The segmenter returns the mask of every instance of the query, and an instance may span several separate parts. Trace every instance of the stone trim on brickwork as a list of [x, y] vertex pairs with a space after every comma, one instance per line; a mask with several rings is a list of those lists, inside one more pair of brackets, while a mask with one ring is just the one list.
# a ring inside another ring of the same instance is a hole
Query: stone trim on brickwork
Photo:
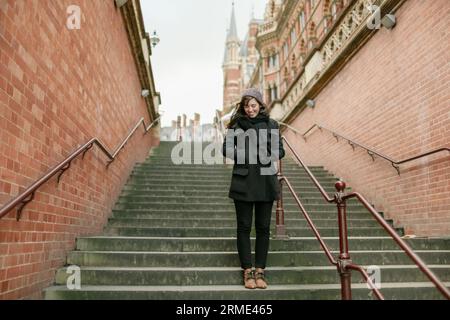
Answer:
[[356, 0], [347, 9], [336, 22], [333, 27], [320, 43], [311, 51], [306, 60], [307, 62], [302, 71], [293, 83], [288, 89], [280, 102], [272, 106], [274, 117], [286, 123], [293, 121], [306, 107], [305, 102], [309, 99], [314, 99], [325, 87], [330, 80], [350, 61], [352, 56], [377, 32], [377, 29], [369, 29], [366, 24], [367, 20], [370, 16], [368, 7], [371, 3], [380, 7], [382, 17], [394, 9], [398, 9], [406, 0]]
[[154, 121], [158, 116], [158, 106], [160, 102], [160, 93], [155, 91], [155, 85], [150, 58], [143, 55], [148, 54], [150, 57], [152, 53], [149, 34], [146, 33], [140, 3], [138, 0], [127, 0], [117, 9], [121, 11], [124, 21], [129, 40], [142, 88], [150, 90], [150, 95], [145, 99], [150, 117], [150, 121]]

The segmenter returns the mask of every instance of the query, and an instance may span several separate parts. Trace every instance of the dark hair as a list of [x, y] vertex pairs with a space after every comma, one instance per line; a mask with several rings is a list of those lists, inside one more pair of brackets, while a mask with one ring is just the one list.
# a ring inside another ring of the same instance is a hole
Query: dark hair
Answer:
[[244, 108], [252, 99], [255, 99], [258, 103], [260, 107], [259, 114], [266, 115], [264, 116], [269, 116], [266, 110], [267, 109], [265, 104], [260, 102], [255, 98], [251, 96], [243, 96], [240, 102], [236, 104], [232, 115], [229, 123], [227, 126], [228, 129], [232, 128], [235, 124], [239, 118], [247, 116], [246, 115]]

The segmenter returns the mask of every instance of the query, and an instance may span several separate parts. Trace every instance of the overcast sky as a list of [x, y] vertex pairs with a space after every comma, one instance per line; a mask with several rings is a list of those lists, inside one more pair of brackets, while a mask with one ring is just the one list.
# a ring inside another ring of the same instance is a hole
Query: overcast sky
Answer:
[[[222, 65], [226, 35], [226, 31], [230, 23], [232, 0], [140, 0], [147, 32], [152, 34], [155, 29], [161, 40], [159, 44], [155, 47], [151, 58], [156, 88], [161, 94], [162, 103], [161, 108], [164, 112], [162, 120], [162, 126], [170, 126], [172, 120], [176, 120], [176, 116], [185, 113], [189, 119], [193, 119], [194, 112], [201, 113], [201, 123], [212, 123], [215, 109], [222, 109], [223, 87], [223, 80]], [[255, 18], [262, 19], [264, 12], [266, 0], [235, 0], [235, 8], [238, 32], [239, 37], [242, 41], [247, 31], [253, 8]]]

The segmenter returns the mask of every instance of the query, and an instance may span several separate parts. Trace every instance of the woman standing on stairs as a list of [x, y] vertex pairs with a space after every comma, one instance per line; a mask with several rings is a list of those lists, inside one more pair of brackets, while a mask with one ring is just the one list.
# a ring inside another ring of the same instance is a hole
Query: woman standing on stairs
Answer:
[[[279, 124], [268, 116], [261, 92], [253, 88], [245, 91], [231, 118], [223, 144], [222, 154], [234, 161], [233, 171], [229, 193], [229, 197], [234, 200], [237, 222], [237, 247], [240, 261], [243, 271], [244, 287], [250, 289], [259, 288], [266, 289], [267, 285], [264, 273], [269, 245], [271, 214], [274, 201], [279, 199], [279, 193], [280, 189], [277, 177], [276, 161], [284, 157], [285, 153], [279, 132]], [[255, 255], [255, 270], [252, 269], [251, 248], [250, 236], [253, 216], [253, 206], [255, 210], [255, 226], [256, 232]]]

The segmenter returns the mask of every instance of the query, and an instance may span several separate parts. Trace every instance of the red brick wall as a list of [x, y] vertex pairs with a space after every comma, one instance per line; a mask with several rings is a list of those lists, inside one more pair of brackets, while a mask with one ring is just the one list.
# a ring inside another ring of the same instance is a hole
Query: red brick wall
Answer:
[[[0, 208], [76, 149], [93, 137], [98, 137], [112, 153], [142, 116], [149, 125], [149, 118], [145, 103], [140, 94], [141, 88], [123, 20], [113, 1], [49, 1], [1, 0], [0, 6]], [[15, 221], [15, 209], [0, 221], [0, 299], [41, 298], [41, 290], [52, 284], [56, 268], [64, 264], [67, 251], [73, 249], [76, 236], [100, 233], [135, 162], [144, 160], [151, 145], [157, 143], [150, 132], [144, 137], [140, 128], [108, 170], [105, 166], [107, 159], [96, 146], [89, 151], [83, 161], [80, 156], [62, 177], [58, 186], [55, 176], [36, 193], [35, 200], [26, 207], [20, 223]], [[81, 30], [66, 29], [66, 8], [72, 4], [80, 5], [82, 15]]]
[[[382, 29], [362, 48], [317, 97], [315, 109], [307, 109], [298, 116], [292, 125], [304, 132], [315, 123], [320, 123], [397, 160], [405, 159], [441, 147], [450, 147], [450, 43], [448, 39], [450, 28], [450, 4], [448, 0], [425, 1], [409, 0], [397, 11], [398, 25], [392, 30]], [[309, 164], [321, 164], [368, 198], [380, 210], [384, 211], [399, 225], [404, 226], [407, 232], [422, 236], [450, 235], [450, 154], [444, 153], [428, 157], [400, 166], [400, 177], [390, 163], [378, 158], [374, 162], [363, 149], [357, 148], [354, 152], [348, 143], [342, 140], [338, 143], [330, 133], [317, 130], [310, 135], [307, 143], [290, 131], [284, 131], [287, 137]]]

